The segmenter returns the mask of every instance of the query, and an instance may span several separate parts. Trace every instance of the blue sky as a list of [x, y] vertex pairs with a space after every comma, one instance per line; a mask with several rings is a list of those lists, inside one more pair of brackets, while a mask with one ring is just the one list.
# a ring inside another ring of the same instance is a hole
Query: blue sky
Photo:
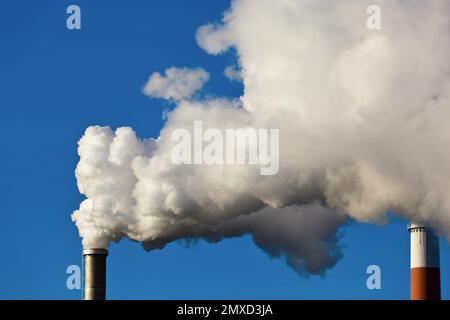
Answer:
[[[80, 299], [81, 291], [66, 289], [66, 266], [81, 263], [81, 245], [77, 230], [69, 216], [83, 198], [78, 192], [74, 172], [78, 159], [76, 151], [78, 140], [89, 125], [132, 126], [141, 137], [156, 137], [163, 123], [161, 115], [167, 106], [165, 102], [149, 99], [140, 92], [150, 73], [172, 66], [201, 67], [211, 73], [211, 80], [205, 87], [206, 94], [231, 97], [241, 95], [242, 87], [223, 76], [223, 69], [235, 60], [233, 52], [214, 57], [204, 52], [195, 42], [195, 31], [202, 24], [220, 19], [229, 2], [224, 0], [180, 0], [126, 1], [19, 1], [2, 4], [0, 16], [0, 134], [0, 168], [3, 176], [0, 182], [2, 229], [0, 236], [2, 259], [0, 266], [0, 299]], [[111, 246], [108, 261], [108, 297], [112, 299], [218, 299], [222, 298], [281, 299], [407, 299], [409, 295], [409, 240], [405, 221], [392, 216], [390, 225], [382, 227], [352, 223], [341, 230], [344, 256], [324, 278], [315, 276], [299, 277], [281, 259], [272, 259], [254, 245], [249, 236], [211, 244], [201, 241], [189, 248], [180, 243], [172, 243], [163, 250], [147, 253], [136, 243], [125, 240]], [[441, 241], [442, 298], [450, 298], [450, 281], [444, 272], [450, 265], [450, 250], [446, 241]], [[66, 9], [69, 4], [78, 4], [82, 11], [82, 31], [69, 31], [66, 27]], [[366, 289], [366, 267], [372, 264], [380, 265], [382, 273], [382, 290]]]

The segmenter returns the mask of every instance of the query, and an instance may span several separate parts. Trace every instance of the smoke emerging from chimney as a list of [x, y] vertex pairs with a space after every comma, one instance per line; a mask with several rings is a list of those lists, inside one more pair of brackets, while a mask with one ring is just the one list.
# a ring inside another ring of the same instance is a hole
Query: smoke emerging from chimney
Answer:
[[[445, 235], [450, 236], [450, 126], [448, 122], [450, 118], [450, 2], [446, 0], [377, 1], [382, 13], [382, 30], [368, 30], [366, 8], [374, 1], [310, 1], [234, 0], [220, 24], [210, 24], [200, 27], [196, 35], [198, 44], [207, 52], [214, 55], [233, 49], [237, 51], [239, 71], [244, 87], [243, 96], [238, 99], [196, 99], [191, 97], [209, 77], [199, 69], [170, 70], [171, 79], [158, 74], [158, 89], [148, 83], [145, 87], [146, 94], [172, 98], [177, 91], [176, 107], [170, 113], [158, 139], [141, 139], [129, 128], [89, 127], [79, 142], [80, 159], [76, 171], [79, 190], [87, 197], [72, 216], [79, 230], [85, 248], [106, 248], [111, 241], [118, 241], [124, 237], [141, 242], [146, 250], [161, 248], [171, 241], [186, 238], [201, 238], [214, 242], [224, 238], [250, 234], [256, 244], [270, 255], [283, 258], [296, 272], [321, 274], [336, 263], [342, 254], [338, 244], [340, 226], [351, 220], [379, 223], [386, 222], [386, 210], [393, 210], [403, 217], [435, 226]], [[258, 167], [246, 165], [174, 165], [171, 160], [171, 133], [178, 128], [191, 129], [195, 120], [201, 120], [205, 127], [222, 129], [251, 127], [280, 129], [280, 167], [277, 176], [260, 176]]]

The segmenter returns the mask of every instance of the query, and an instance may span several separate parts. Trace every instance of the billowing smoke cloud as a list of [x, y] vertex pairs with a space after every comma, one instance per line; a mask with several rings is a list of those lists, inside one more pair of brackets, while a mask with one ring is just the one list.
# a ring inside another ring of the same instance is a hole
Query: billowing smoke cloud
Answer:
[[143, 92], [150, 97], [168, 99], [179, 100], [191, 97], [194, 93], [202, 88], [205, 82], [209, 81], [209, 74], [204, 70], [200, 68], [196, 69], [180, 68], [171, 67], [166, 70], [164, 76], [157, 72], [153, 73], [144, 87]]
[[240, 70], [238, 70], [233, 66], [227, 66], [224, 71], [224, 75], [229, 79], [232, 81], [242, 81], [242, 76]]
[[[244, 91], [241, 99], [184, 100], [202, 85], [189, 86], [185, 77], [192, 72], [186, 69], [183, 75], [150, 78], [145, 91], [151, 96], [179, 100], [175, 109], [170, 112], [158, 139], [139, 139], [130, 128], [89, 127], [79, 143], [80, 160], [76, 172], [79, 189], [87, 198], [72, 215], [86, 247], [104, 247], [125, 237], [141, 242], [146, 249], [160, 248], [171, 241], [184, 238], [203, 238], [213, 242], [228, 237], [251, 234], [256, 244], [272, 256], [282, 257], [298, 272], [322, 273], [340, 258], [337, 231], [348, 219], [381, 223], [385, 221], [385, 212], [390, 209], [407, 218], [428, 223], [450, 236], [450, 127], [447, 123], [450, 118], [450, 2], [443, 0], [376, 1], [382, 12], [381, 30], [368, 30], [366, 9], [373, 1], [284, 0], [234, 0], [222, 23], [203, 26], [197, 31], [197, 41], [208, 53], [219, 54], [231, 48], [236, 50]], [[261, 176], [257, 167], [246, 165], [174, 165], [170, 157], [172, 148], [171, 133], [180, 127], [191, 130], [194, 120], [202, 120], [205, 127], [222, 129], [251, 127], [280, 129], [280, 170], [276, 176]], [[194, 89], [173, 90], [167, 82]]]

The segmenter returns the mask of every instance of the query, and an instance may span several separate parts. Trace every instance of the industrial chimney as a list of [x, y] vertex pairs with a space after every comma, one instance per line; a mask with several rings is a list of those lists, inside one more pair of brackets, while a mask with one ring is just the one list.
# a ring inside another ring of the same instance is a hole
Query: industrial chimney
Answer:
[[413, 223], [408, 225], [408, 230], [410, 234], [410, 245], [411, 251], [410, 255], [411, 262], [410, 285], [410, 296], [411, 300], [441, 300], [440, 276], [439, 240], [433, 232], [432, 230], [423, 225]]
[[83, 293], [83, 300], [105, 300], [106, 296], [106, 258], [109, 252], [105, 249], [83, 249], [84, 267], [84, 279], [85, 281]]

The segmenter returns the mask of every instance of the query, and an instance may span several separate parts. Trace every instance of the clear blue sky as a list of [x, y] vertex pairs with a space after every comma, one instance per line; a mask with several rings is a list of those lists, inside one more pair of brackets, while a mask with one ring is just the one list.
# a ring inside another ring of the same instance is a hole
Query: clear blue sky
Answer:
[[[83, 198], [78, 192], [74, 172], [77, 161], [77, 141], [89, 125], [131, 126], [143, 137], [156, 137], [163, 123], [161, 117], [165, 102], [147, 99], [140, 91], [152, 71], [161, 71], [170, 66], [202, 67], [211, 73], [211, 80], [205, 88], [207, 93], [222, 96], [239, 96], [243, 88], [223, 77], [223, 69], [235, 59], [232, 52], [215, 58], [207, 54], [195, 43], [195, 31], [203, 23], [220, 20], [222, 12], [230, 5], [228, 0], [76, 1], [18, 1], [3, 2], [0, 9], [0, 170], [0, 213], [2, 217], [0, 279], [0, 299], [80, 299], [81, 291], [66, 289], [66, 269], [68, 265], [81, 263], [81, 246], [77, 230], [69, 216]], [[254, 245], [249, 236], [211, 244], [200, 241], [189, 249], [179, 243], [171, 243], [165, 250], [147, 253], [137, 244], [126, 240], [111, 246], [108, 261], [108, 297], [112, 299], [215, 299], [219, 298], [286, 299], [407, 299], [409, 295], [409, 240], [405, 221], [393, 217], [388, 227], [352, 224], [341, 229], [344, 258], [324, 277], [299, 277], [279, 259], [272, 259]], [[443, 298], [450, 298], [450, 280], [445, 272], [450, 267], [450, 250], [446, 241], [441, 241], [441, 259]], [[382, 291], [369, 291], [366, 287], [366, 267], [371, 264], [380, 265], [382, 272]], [[66, 9], [69, 4], [78, 4], [82, 11], [82, 31], [66, 30]]]

